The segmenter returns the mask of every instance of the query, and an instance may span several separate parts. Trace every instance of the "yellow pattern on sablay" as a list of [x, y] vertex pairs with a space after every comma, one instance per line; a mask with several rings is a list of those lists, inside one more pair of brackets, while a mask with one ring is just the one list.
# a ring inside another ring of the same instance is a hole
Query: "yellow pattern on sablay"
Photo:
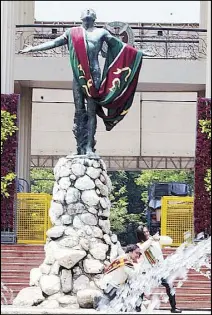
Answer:
[[117, 87], [120, 88], [120, 79], [116, 78], [114, 79], [113, 79], [112, 83], [112, 87], [108, 89], [111, 91], [114, 91]]
[[125, 81], [126, 83], [130, 75], [132, 70], [128, 67], [125, 67], [121, 69], [120, 68], [116, 68], [118, 69], [114, 72], [112, 73], [117, 74], [119, 74], [124, 71], [128, 71], [128, 73], [126, 77], [125, 76]]
[[78, 65], [79, 70], [83, 72], [84, 76], [85, 75], [85, 71], [83, 69], [81, 64]]

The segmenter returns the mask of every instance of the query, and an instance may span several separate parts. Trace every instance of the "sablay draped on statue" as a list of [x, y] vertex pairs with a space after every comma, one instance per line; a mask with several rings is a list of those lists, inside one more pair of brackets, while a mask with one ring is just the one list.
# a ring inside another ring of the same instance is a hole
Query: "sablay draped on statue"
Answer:
[[[81, 27], [73, 27], [69, 34], [69, 44], [70, 60], [74, 76], [86, 96], [94, 99], [97, 104], [97, 115], [102, 118], [106, 127], [106, 130], [110, 130], [120, 121], [124, 118], [132, 104], [138, 81], [139, 74], [142, 63], [142, 52], [122, 42], [116, 38], [112, 38], [108, 46], [108, 50], [103, 72], [100, 88], [97, 90], [94, 85], [90, 70], [88, 57], [86, 49], [86, 35], [85, 30]], [[104, 111], [103, 108], [107, 108], [107, 115]]]

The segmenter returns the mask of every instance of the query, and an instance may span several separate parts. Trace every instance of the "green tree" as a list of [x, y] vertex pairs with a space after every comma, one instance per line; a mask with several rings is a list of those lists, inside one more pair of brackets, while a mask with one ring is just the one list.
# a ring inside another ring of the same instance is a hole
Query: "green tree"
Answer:
[[128, 224], [132, 222], [142, 222], [143, 218], [143, 214], [141, 213], [137, 214], [131, 213], [128, 212], [129, 204], [129, 200], [127, 187], [129, 179], [129, 175], [128, 172], [122, 171], [117, 171], [119, 172], [114, 172], [110, 174], [111, 182], [112, 180], [113, 190], [110, 196], [111, 203], [110, 220], [111, 226], [111, 230], [116, 233], [120, 233], [125, 231]]
[[[13, 115], [8, 112], [9, 111], [1, 110], [1, 154], [3, 153], [3, 149], [5, 141], [17, 131], [18, 129], [15, 123], [16, 117], [16, 115]], [[15, 173], [11, 172], [10, 172], [4, 176], [1, 177], [1, 196], [4, 197], [9, 197], [8, 188], [8, 186], [12, 184], [12, 182], [15, 178], [16, 177]]]
[[54, 183], [54, 176], [53, 171], [52, 169], [44, 168], [32, 168], [30, 172], [31, 182], [31, 191], [34, 193], [43, 193], [52, 194], [53, 187]]
[[144, 203], [147, 204], [148, 198], [148, 187], [154, 183], [166, 182], [183, 182], [189, 184], [193, 193], [194, 181], [194, 174], [192, 171], [172, 170], [146, 170], [141, 172], [140, 176], [138, 176], [135, 180], [136, 184], [141, 187], [146, 189], [144, 191], [142, 188], [141, 198]]

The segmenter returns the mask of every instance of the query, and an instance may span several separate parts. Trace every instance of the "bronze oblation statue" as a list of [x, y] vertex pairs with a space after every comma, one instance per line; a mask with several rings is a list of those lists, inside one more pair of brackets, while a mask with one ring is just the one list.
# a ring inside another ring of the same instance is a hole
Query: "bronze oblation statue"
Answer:
[[[77, 155], [84, 155], [95, 156], [95, 137], [97, 122], [97, 115], [103, 119], [107, 131], [110, 131], [118, 122], [122, 120], [128, 111], [132, 104], [138, 81], [139, 74], [142, 63], [142, 58], [145, 54], [131, 46], [122, 42], [116, 37], [112, 36], [105, 28], [97, 28], [93, 25], [96, 19], [96, 13], [91, 8], [82, 12], [81, 18], [82, 22], [82, 26], [67, 29], [64, 34], [51, 41], [46, 42], [36, 46], [28, 46], [18, 53], [23, 53], [41, 51], [58, 47], [64, 45], [68, 45], [70, 56], [70, 61], [73, 72], [73, 92], [75, 107], [74, 127], [73, 130], [77, 143]], [[103, 73], [101, 73], [98, 57], [105, 41], [108, 47], [105, 62]], [[103, 110], [106, 109], [107, 113]]]

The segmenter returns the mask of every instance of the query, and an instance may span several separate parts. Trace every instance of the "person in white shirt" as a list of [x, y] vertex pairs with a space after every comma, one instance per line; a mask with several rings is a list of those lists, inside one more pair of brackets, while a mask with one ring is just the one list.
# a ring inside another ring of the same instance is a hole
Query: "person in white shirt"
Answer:
[[[158, 262], [160, 262], [164, 260], [164, 259], [160, 244], [160, 237], [158, 233], [154, 234], [156, 235], [151, 236], [149, 231], [147, 227], [141, 225], [137, 228], [136, 232], [138, 241], [140, 241], [136, 244], [139, 246], [140, 250], [145, 261], [145, 263], [147, 263], [153, 267]], [[171, 312], [174, 313], [181, 313], [181, 309], [180, 311], [176, 306], [176, 301], [175, 294], [171, 295], [171, 289], [166, 279], [162, 278], [161, 280], [161, 284], [166, 288], [166, 292], [169, 298], [169, 302], [171, 307]], [[145, 294], [142, 294], [142, 299], [144, 295]]]
[[111, 263], [106, 269], [100, 285], [104, 293], [102, 297], [96, 297], [94, 301], [94, 308], [98, 310], [102, 310], [101, 309], [100, 305], [104, 304], [105, 305], [109, 304], [109, 302], [115, 298], [117, 291], [119, 287], [127, 282], [127, 280], [135, 273], [134, 263], [137, 263], [141, 255], [140, 249], [138, 245], [134, 244], [126, 246], [125, 254], [120, 256]]

